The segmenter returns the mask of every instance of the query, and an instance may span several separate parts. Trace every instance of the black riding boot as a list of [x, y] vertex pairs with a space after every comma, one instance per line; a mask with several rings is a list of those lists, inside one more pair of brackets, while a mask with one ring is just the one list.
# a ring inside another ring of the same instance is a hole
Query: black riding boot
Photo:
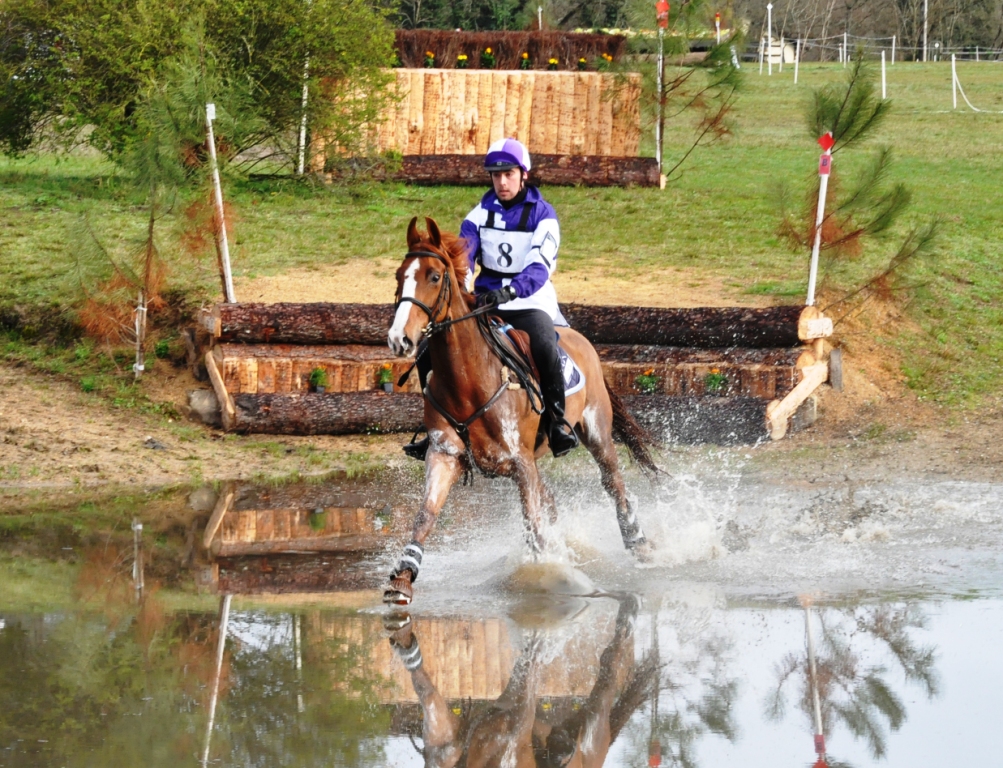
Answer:
[[563, 377], [558, 375], [557, 382], [551, 381], [544, 384], [542, 388], [545, 400], [546, 412], [542, 418], [544, 419], [550, 447], [554, 456], [559, 457], [568, 453], [579, 445], [579, 440], [573, 428], [565, 419], [565, 401]]

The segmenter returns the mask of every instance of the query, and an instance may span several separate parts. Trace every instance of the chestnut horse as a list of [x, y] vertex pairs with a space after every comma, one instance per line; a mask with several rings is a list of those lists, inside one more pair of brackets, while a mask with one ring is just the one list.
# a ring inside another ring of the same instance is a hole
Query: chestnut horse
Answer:
[[[465, 291], [469, 268], [465, 245], [453, 234], [441, 233], [435, 221], [426, 217], [427, 237], [419, 235], [414, 217], [407, 230], [408, 251], [397, 273], [396, 314], [387, 339], [394, 354], [413, 356], [422, 337], [426, 337], [433, 367], [425, 391], [424, 422], [429, 434], [424, 499], [414, 524], [412, 542], [408, 544], [384, 594], [384, 602], [409, 605], [423, 554], [423, 546], [454, 483], [467, 471], [480, 470], [486, 474], [514, 478], [520, 493], [528, 542], [535, 553], [544, 548], [543, 515], [556, 522], [556, 505], [537, 468], [536, 459], [548, 451], [546, 439], [537, 447], [540, 416], [527, 390], [507, 384], [509, 372], [482, 333], [473, 295]], [[658, 472], [644, 445], [645, 434], [606, 385], [597, 352], [581, 334], [561, 326], [559, 342], [583, 372], [587, 385], [567, 399], [565, 416], [600, 467], [602, 484], [613, 500], [624, 546], [638, 556], [645, 557], [648, 545], [628, 499], [613, 442], [614, 433], [624, 441], [644, 469]]]

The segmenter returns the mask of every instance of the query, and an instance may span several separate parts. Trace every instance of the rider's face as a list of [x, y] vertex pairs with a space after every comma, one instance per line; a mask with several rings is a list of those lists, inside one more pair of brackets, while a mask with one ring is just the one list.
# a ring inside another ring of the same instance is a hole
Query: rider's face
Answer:
[[523, 185], [523, 173], [521, 169], [517, 167], [501, 171], [492, 171], [491, 176], [494, 189], [498, 198], [503, 201], [508, 201], [514, 198], [520, 191]]

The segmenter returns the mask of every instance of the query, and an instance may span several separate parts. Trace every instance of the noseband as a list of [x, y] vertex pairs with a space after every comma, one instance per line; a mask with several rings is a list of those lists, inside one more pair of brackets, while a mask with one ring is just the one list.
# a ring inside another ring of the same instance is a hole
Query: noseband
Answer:
[[[429, 338], [459, 322], [485, 314], [494, 308], [491, 306], [479, 307], [456, 319], [448, 318], [448, 312], [452, 297], [451, 262], [441, 254], [430, 251], [410, 251], [405, 254], [405, 259], [412, 257], [418, 258], [429, 257], [437, 259], [444, 264], [443, 283], [439, 290], [435, 304], [431, 307], [414, 297], [402, 297], [398, 295], [394, 307], [395, 312], [403, 302], [409, 302], [421, 308], [428, 316], [429, 322], [421, 332], [424, 337]], [[445, 308], [446, 316], [441, 320], [436, 319], [441, 312]]]

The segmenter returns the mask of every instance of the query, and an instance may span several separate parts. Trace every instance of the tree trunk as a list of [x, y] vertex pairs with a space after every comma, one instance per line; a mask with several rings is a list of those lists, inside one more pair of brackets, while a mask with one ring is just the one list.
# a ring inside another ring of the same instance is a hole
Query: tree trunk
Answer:
[[[745, 347], [749, 348], [790, 347], [799, 344], [799, 321], [806, 308], [798, 305], [761, 308], [666, 308], [564, 304], [562, 310], [569, 323], [594, 344], [631, 344], [703, 348]], [[288, 344], [355, 344], [384, 346], [393, 317], [392, 305], [315, 303], [311, 304], [245, 304], [219, 304], [202, 316], [202, 322], [220, 342]]]
[[333, 434], [355, 434], [371, 432], [404, 432], [416, 430], [422, 423], [424, 414], [423, 397], [418, 394], [390, 394], [375, 391], [367, 392], [332, 394], [242, 394], [234, 396], [235, 414], [232, 431], [240, 432], [295, 435]]
[[678, 347], [711, 348], [746, 347], [754, 348], [795, 346], [799, 344], [798, 323], [804, 306], [785, 306], [761, 308], [712, 307], [694, 308], [663, 308], [566, 304], [561, 308], [571, 327], [580, 332], [594, 344], [636, 344]]
[[328, 303], [237, 303], [233, 304], [218, 304], [211, 310], [202, 314], [201, 321], [220, 342], [311, 344], [343, 344], [386, 345], [388, 331], [393, 321], [393, 305], [374, 304]]
[[[659, 176], [657, 162], [654, 158], [547, 154], [538, 153], [533, 155], [532, 177], [534, 183], [545, 185], [576, 186], [659, 186]], [[392, 179], [414, 184], [487, 186], [488, 182], [481, 155], [453, 154], [405, 155], [400, 170], [393, 174]]]

